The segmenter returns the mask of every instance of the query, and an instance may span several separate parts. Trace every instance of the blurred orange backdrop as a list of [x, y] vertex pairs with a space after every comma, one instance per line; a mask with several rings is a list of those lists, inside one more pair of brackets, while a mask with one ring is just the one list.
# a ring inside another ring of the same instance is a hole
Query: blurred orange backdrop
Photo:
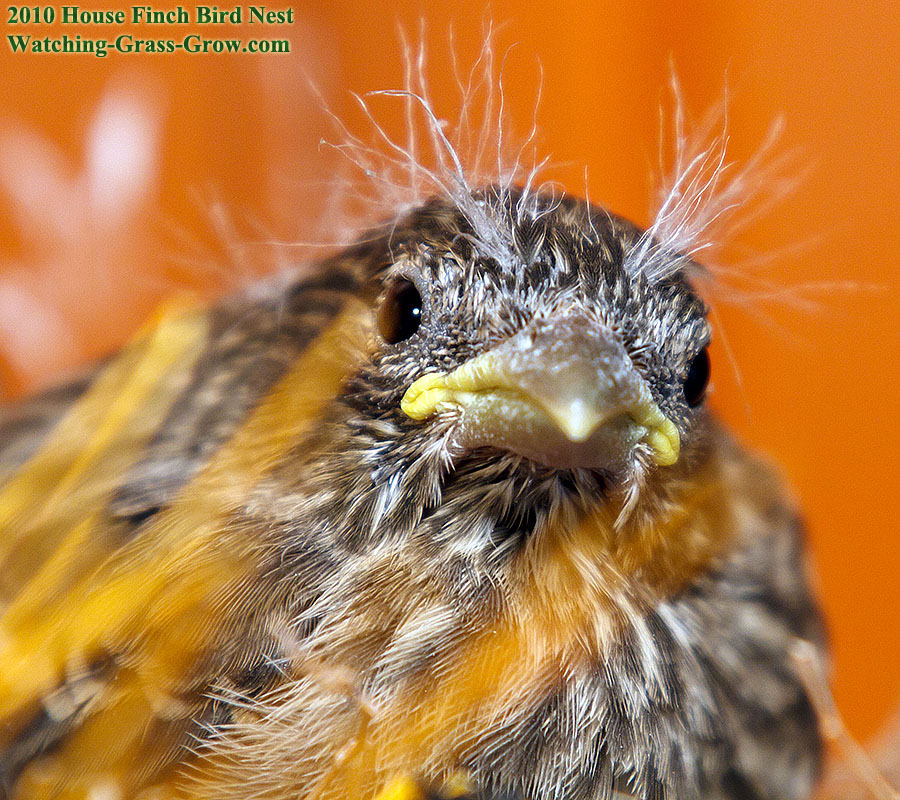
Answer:
[[[779, 149], [793, 153], [793, 171], [806, 175], [788, 199], [740, 234], [726, 251], [743, 260], [747, 252], [775, 256], [754, 266], [759, 278], [790, 291], [718, 309], [713, 403], [738, 434], [781, 464], [804, 506], [834, 644], [836, 699], [855, 733], [869, 736], [900, 699], [900, 465], [900, 425], [895, 425], [900, 377], [900, 9], [895, 0], [823, 0], [672, 3], [652, 1], [518, 3], [510, 0], [432, 5], [401, 0], [360, 2], [293, 2], [294, 25], [218, 30], [215, 34], [290, 38], [290, 55], [12, 54], [8, 33], [99, 36], [97, 27], [4, 27], [0, 63], [0, 384], [7, 398], [46, 384], [121, 343], [159, 300], [182, 285], [231, 284], [272, 265], [235, 245], [235, 237], [286, 240], [315, 237], [328, 175], [320, 139], [331, 131], [306, 83], [311, 77], [336, 113], [352, 118], [349, 92], [400, 87], [404, 79], [398, 25], [418, 41], [422, 18], [436, 106], [453, 109], [456, 89], [448, 63], [448, 29], [461, 65], [476, 60], [488, 17], [501, 23], [500, 52], [514, 42], [505, 81], [513, 130], [528, 134], [541, 66], [544, 92], [538, 113], [540, 151], [553, 159], [548, 175], [579, 194], [588, 185], [591, 198], [645, 224], [649, 218], [652, 170], [657, 162], [660, 103], [674, 62], [689, 108], [699, 113], [720, 101], [728, 74], [730, 155], [738, 161], [752, 157], [777, 116], [786, 122]], [[120, 165], [110, 148], [131, 136]], [[151, 35], [168, 37], [177, 31], [157, 25]]]

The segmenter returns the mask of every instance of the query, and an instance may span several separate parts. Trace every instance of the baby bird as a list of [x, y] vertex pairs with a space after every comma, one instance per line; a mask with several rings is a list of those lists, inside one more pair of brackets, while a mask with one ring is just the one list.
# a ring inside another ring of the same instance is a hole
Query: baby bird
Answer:
[[1, 412], [0, 443], [0, 795], [12, 798], [403, 800], [462, 797], [484, 800], [798, 800], [811, 795], [822, 756], [815, 714], [788, 655], [795, 640], [806, 640], [825, 658], [821, 618], [807, 582], [798, 516], [776, 475], [732, 438], [704, 406], [710, 371], [708, 310], [689, 280], [695, 264], [654, 235], [576, 197], [510, 187], [490, 186], [432, 198], [292, 281], [273, 281], [207, 311], [184, 304], [166, 309], [132, 344], [88, 378]]

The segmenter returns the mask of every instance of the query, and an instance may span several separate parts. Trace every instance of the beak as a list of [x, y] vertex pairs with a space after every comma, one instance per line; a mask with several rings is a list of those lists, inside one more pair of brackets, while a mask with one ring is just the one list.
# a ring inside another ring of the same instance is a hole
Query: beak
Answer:
[[565, 467], [619, 468], [625, 466], [637, 443], [648, 444], [658, 465], [670, 465], [678, 460], [680, 439], [676, 426], [661, 413], [644, 381], [616, 336], [578, 312], [570, 312], [545, 320], [537, 320], [506, 341], [446, 374], [430, 373], [413, 382], [401, 400], [401, 409], [412, 418], [421, 421], [443, 411], [455, 411], [459, 416], [456, 435], [463, 447], [498, 446], [554, 466]]

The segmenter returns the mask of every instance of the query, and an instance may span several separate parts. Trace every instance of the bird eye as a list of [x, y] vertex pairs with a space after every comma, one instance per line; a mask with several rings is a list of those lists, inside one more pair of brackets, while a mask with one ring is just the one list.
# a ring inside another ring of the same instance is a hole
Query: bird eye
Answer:
[[381, 334], [388, 343], [394, 344], [407, 339], [416, 332], [420, 325], [422, 312], [422, 298], [416, 287], [411, 281], [404, 279], [398, 279], [390, 286], [378, 312], [378, 327]]
[[711, 368], [708, 348], [704, 347], [694, 358], [690, 364], [683, 388], [686, 402], [692, 408], [697, 406], [704, 400], [709, 381]]

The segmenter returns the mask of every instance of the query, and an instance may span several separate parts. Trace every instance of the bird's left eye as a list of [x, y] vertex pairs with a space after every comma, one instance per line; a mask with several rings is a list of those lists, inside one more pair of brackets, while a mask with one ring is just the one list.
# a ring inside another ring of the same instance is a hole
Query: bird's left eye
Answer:
[[711, 367], [708, 348], [704, 347], [694, 358], [690, 364], [683, 388], [686, 402], [692, 408], [698, 406], [704, 399], [709, 382]]
[[422, 310], [422, 298], [416, 287], [411, 281], [404, 279], [398, 279], [390, 286], [378, 312], [378, 327], [381, 334], [388, 343], [395, 344], [411, 337], [418, 329], [421, 322]]

